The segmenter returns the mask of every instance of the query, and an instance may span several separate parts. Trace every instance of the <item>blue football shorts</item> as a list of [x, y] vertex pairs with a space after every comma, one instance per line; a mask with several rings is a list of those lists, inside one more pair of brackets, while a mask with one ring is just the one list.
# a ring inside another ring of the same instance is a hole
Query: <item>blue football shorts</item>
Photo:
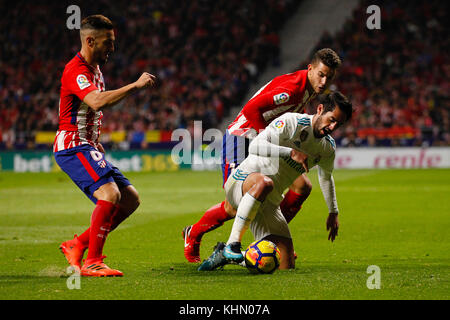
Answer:
[[97, 199], [92, 195], [96, 190], [103, 185], [110, 182], [114, 182], [118, 185], [119, 190], [131, 184], [129, 180], [122, 174], [118, 168], [114, 166], [104, 158], [104, 154], [100, 152], [91, 145], [87, 144], [60, 151], [54, 153], [55, 160], [59, 166], [86, 195], [89, 199], [95, 203], [97, 203]]
[[232, 170], [238, 166], [249, 155], [248, 150], [250, 142], [250, 139], [240, 136], [229, 134], [227, 129], [223, 137], [222, 154], [222, 163], [223, 185], [225, 184]]

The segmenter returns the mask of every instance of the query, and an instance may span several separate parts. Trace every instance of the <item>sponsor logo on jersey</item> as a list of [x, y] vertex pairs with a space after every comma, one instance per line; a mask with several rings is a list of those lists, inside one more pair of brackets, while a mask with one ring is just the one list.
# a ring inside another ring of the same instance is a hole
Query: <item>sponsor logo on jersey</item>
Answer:
[[90, 86], [91, 85], [86, 76], [82, 74], [81, 74], [77, 76], [76, 80], [79, 87], [82, 90]]
[[275, 125], [276, 128], [281, 129], [283, 126], [284, 128], [284, 122], [281, 120], [277, 120], [279, 121], [276, 121], [274, 125]]
[[281, 94], [274, 95], [273, 98], [275, 104], [278, 105], [285, 103], [289, 101], [289, 95], [286, 93], [279, 93]]

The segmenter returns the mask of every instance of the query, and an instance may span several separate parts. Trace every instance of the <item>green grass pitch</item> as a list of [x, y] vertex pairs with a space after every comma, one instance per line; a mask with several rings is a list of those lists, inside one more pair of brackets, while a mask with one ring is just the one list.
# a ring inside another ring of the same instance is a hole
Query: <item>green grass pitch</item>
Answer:
[[[184, 258], [181, 232], [184, 226], [196, 222], [204, 211], [224, 198], [220, 172], [126, 173], [140, 193], [142, 203], [140, 208], [116, 230], [109, 235], [104, 252], [107, 256], [106, 263], [124, 272], [124, 278], [80, 278], [80, 289], [69, 290], [66, 284], [66, 261], [58, 249], [59, 244], [86, 229], [94, 206], [63, 173], [33, 174], [0, 173], [0, 299], [162, 299], [179, 300], [202, 299], [276, 299], [450, 299], [450, 197], [450, 170], [337, 170], [334, 175], [341, 214], [339, 235], [334, 243], [328, 241], [325, 226], [327, 211], [314, 170], [309, 174], [314, 186], [312, 194], [290, 226], [298, 258], [295, 270], [277, 271], [271, 275], [253, 275], [240, 266], [226, 266], [223, 271], [196, 272], [197, 265], [188, 263]], [[201, 249], [202, 258], [206, 258], [217, 241], [226, 241], [232, 224], [229, 220], [224, 226], [205, 235]], [[368, 290], [366, 283], [369, 276], [367, 267], [376, 264], [381, 270], [381, 289]], [[253, 240], [249, 231], [242, 242], [247, 245]]]

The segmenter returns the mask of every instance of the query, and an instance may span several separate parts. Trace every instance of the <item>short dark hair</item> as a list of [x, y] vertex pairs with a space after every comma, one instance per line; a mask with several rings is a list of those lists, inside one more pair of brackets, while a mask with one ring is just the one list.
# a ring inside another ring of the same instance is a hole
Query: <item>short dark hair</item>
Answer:
[[80, 31], [81, 30], [89, 29], [98, 30], [112, 30], [114, 27], [110, 19], [102, 15], [98, 14], [99, 15], [92, 15], [85, 18], [81, 21]]
[[319, 97], [319, 101], [324, 107], [324, 112], [330, 112], [334, 110], [337, 105], [343, 111], [346, 116], [346, 121], [350, 120], [352, 116], [353, 110], [352, 104], [347, 97], [338, 91], [334, 91], [327, 94], [325, 94]]
[[339, 68], [341, 64], [342, 63], [340, 58], [337, 53], [333, 50], [329, 48], [325, 48], [318, 50], [313, 56], [312, 61], [311, 59], [311, 64], [315, 64], [319, 62], [321, 62], [330, 68], [335, 69]]

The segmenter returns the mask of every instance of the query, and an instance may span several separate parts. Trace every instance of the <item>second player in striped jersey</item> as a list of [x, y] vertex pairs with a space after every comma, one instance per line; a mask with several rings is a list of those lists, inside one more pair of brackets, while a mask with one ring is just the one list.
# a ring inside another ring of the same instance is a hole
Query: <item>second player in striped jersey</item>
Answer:
[[[225, 184], [231, 171], [240, 165], [248, 154], [248, 147], [250, 140], [256, 137], [272, 120], [285, 113], [290, 112], [302, 113], [306, 104], [327, 89], [333, 80], [341, 62], [339, 57], [332, 49], [327, 48], [319, 50], [315, 53], [307, 69], [279, 76], [275, 78], [260, 89], [247, 103], [239, 113], [235, 120], [229, 125], [223, 138], [222, 163], [223, 183]], [[191, 262], [200, 262], [199, 250], [201, 238], [206, 233], [222, 225], [225, 221], [234, 218], [233, 209], [225, 207], [227, 202], [223, 201], [207, 210], [201, 219], [192, 226], [187, 226], [183, 231], [185, 246], [184, 253], [187, 260]], [[304, 173], [298, 177], [293, 183], [286, 194], [280, 206], [283, 214], [288, 222], [295, 216], [311, 192], [312, 184]], [[303, 159], [306, 161], [306, 154]]]

